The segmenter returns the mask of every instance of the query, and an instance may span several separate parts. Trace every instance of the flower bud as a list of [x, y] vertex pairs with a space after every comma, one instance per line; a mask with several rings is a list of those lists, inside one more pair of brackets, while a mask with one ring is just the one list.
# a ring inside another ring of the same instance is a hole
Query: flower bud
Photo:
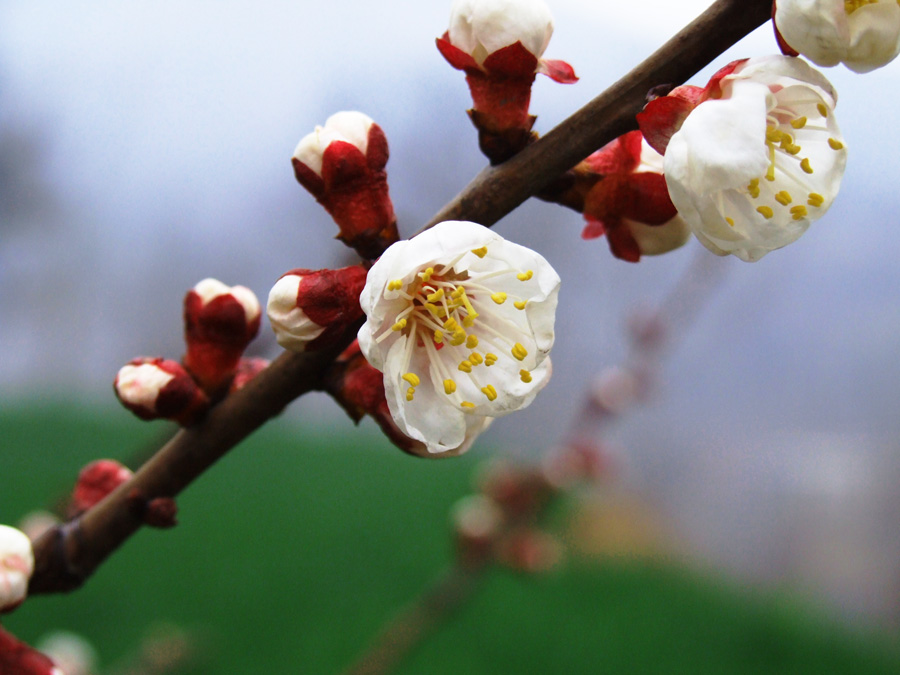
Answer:
[[257, 357], [246, 357], [240, 359], [235, 375], [230, 386], [230, 393], [233, 393], [241, 389], [251, 381], [261, 372], [267, 368], [270, 362], [266, 359]]
[[0, 673], [11, 675], [66, 675], [61, 669], [56, 667], [51, 659], [28, 645], [18, 640], [0, 626]]
[[0, 524], [0, 613], [10, 612], [23, 602], [27, 594], [29, 580], [33, 572], [34, 566], [34, 559], [31, 542], [25, 534], [16, 528]]
[[54, 661], [65, 675], [92, 675], [95, 671], [97, 659], [96, 652], [91, 644], [84, 638], [79, 635], [65, 631], [56, 631], [43, 637], [37, 645], [38, 650]]
[[114, 381], [114, 388], [116, 395], [122, 404], [143, 420], [170, 419], [184, 426], [191, 424], [208, 408], [208, 398], [184, 368], [177, 362], [160, 358], [136, 358], [120, 369]]
[[393, 206], [389, 196], [385, 167], [389, 156], [387, 140], [383, 130], [372, 119], [360, 112], [344, 111], [330, 116], [323, 127], [319, 126], [300, 141], [291, 160], [296, 178], [332, 216], [340, 230], [338, 238], [355, 249], [363, 258], [374, 259], [399, 238]]
[[184, 365], [207, 393], [214, 393], [229, 382], [235, 372], [243, 352], [258, 332], [261, 314], [259, 302], [253, 292], [242, 286], [230, 287], [212, 278], [207, 278], [200, 282], [185, 295], [184, 306], [185, 336], [187, 352], [183, 360]]
[[474, 106], [469, 115], [478, 129], [481, 149], [495, 164], [503, 161], [522, 149], [532, 139], [531, 128], [536, 118], [528, 114], [532, 84], [537, 72], [542, 72], [558, 82], [569, 83], [577, 81], [574, 71], [566, 62], [541, 59], [553, 32], [553, 22], [549, 10], [543, 0], [456, 0], [451, 9], [449, 30], [437, 41], [438, 49], [452, 67], [465, 71]]
[[465, 565], [476, 565], [489, 560], [492, 556], [495, 543], [500, 535], [505, 520], [503, 512], [492, 500], [481, 494], [473, 494], [462, 498], [455, 503], [450, 514], [456, 545], [458, 560]]
[[515, 571], [525, 573], [539, 573], [548, 571], [560, 563], [563, 553], [562, 543], [555, 537], [547, 533], [532, 529], [526, 529], [514, 533], [503, 539], [497, 549], [497, 562]]
[[133, 472], [129, 469], [115, 460], [104, 459], [92, 462], [83, 468], [79, 474], [71, 499], [69, 510], [69, 517], [75, 517], [97, 504], [120, 485], [132, 478]]
[[329, 344], [363, 316], [359, 301], [360, 294], [366, 282], [366, 271], [359, 265], [335, 270], [319, 270], [295, 269], [282, 276], [275, 284], [270, 292], [267, 305], [267, 313], [279, 344], [284, 348], [295, 352], [312, 351]]

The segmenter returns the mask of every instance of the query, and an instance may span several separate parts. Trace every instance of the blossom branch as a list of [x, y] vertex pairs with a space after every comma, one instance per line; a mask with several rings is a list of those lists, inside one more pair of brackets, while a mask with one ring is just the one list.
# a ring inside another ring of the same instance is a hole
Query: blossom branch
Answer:
[[[356, 333], [355, 326], [322, 350], [309, 354], [284, 353], [246, 387], [223, 400], [197, 425], [179, 433], [123, 485], [76, 520], [48, 531], [35, 542], [35, 572], [29, 588], [32, 593], [61, 592], [79, 587], [107, 557], [144, 524], [142, 507], [152, 499], [174, 497], [234, 446], [303, 393], [321, 387], [322, 373], [340, 352], [348, 346]], [[448, 219], [464, 219], [491, 225], [572, 167], [589, 154], [622, 133], [637, 127], [633, 116], [642, 108], [648, 91], [659, 84], [680, 84], [733, 44], [769, 18], [769, 0], [720, 0], [629, 74], [545, 136], [502, 165], [485, 170], [428, 223], [427, 227]]]

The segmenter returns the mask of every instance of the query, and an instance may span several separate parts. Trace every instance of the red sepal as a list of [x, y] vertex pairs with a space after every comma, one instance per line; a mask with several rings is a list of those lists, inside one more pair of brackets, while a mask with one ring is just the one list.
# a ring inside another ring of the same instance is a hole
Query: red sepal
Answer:
[[449, 32], [445, 32], [443, 36], [436, 39], [436, 44], [438, 49], [442, 55], [453, 68], [466, 71], [473, 70], [482, 70], [471, 55], [456, 47], [449, 41]]
[[564, 84], [573, 84], [579, 80], [572, 66], [565, 61], [559, 60], [541, 59], [538, 66], [538, 72], [550, 77], [553, 81]]
[[62, 672], [57, 669], [53, 661], [43, 654], [17, 639], [11, 634], [0, 627], [0, 672], [4, 675], [57, 675]]
[[642, 135], [640, 131], [633, 131], [625, 134], [612, 141], [597, 151], [584, 160], [588, 167], [597, 174], [606, 175], [617, 173], [631, 173], [639, 166], [642, 146]]
[[[643, 110], [635, 116], [642, 134], [652, 148], [664, 155], [668, 144], [671, 138], [680, 128], [686, 118], [697, 104], [686, 97], [670, 94], [655, 99], [647, 103]], [[703, 90], [698, 87], [691, 87], [691, 93], [700, 94]], [[686, 86], [678, 89], [687, 89]]]
[[489, 54], [483, 62], [483, 68], [492, 76], [505, 78], [526, 79], [533, 81], [538, 65], [538, 59], [518, 41]]
[[131, 479], [133, 472], [129, 469], [115, 460], [103, 459], [89, 463], [80, 472], [72, 494], [71, 501], [68, 511], [69, 518], [77, 516], [97, 504], [120, 485]]

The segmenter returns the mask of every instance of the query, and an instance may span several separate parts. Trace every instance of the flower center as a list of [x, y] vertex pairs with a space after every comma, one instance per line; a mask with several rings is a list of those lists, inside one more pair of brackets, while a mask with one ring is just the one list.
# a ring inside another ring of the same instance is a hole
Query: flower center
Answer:
[[[750, 200], [754, 211], [766, 220], [800, 221], [808, 217], [811, 209], [821, 209], [827, 200], [815, 187], [815, 167], [810, 157], [810, 152], [804, 150], [799, 141], [801, 135], [814, 147], [827, 137], [828, 149], [835, 152], [843, 149], [843, 143], [838, 139], [828, 135], [827, 119], [829, 115], [829, 109], [820, 99], [791, 100], [791, 106], [780, 104], [768, 112], [765, 140], [769, 162], [765, 175], [753, 179], [737, 193]], [[740, 204], [720, 204], [720, 210], [731, 227], [735, 227], [735, 219], [726, 214], [729, 206], [742, 210], [746, 203], [739, 198]], [[797, 112], [798, 107], [803, 109], [808, 115], [802, 115]]]
[[[524, 384], [532, 381], [531, 371], [519, 367], [529, 354], [522, 342], [527, 342], [524, 317], [517, 317], [516, 313], [524, 311], [528, 303], [533, 271], [507, 268], [478, 272], [466, 268], [459, 272], [454, 269], [465, 256], [473, 255], [482, 260], [488, 253], [487, 245], [463, 253], [447, 264], [437, 264], [419, 271], [411, 281], [393, 280], [387, 286], [387, 291], [398, 291], [405, 304], [395, 315], [393, 325], [375, 339], [379, 343], [398, 331], [406, 338], [406, 352], [403, 359], [402, 378], [408, 385], [406, 401], [414, 401], [416, 389], [428, 374], [409, 371], [415, 349], [425, 354], [429, 370], [442, 384], [443, 392], [450, 402], [465, 411], [477, 407], [472, 399], [483, 396], [489, 402], [496, 400], [499, 394], [497, 387], [503, 378], [492, 378], [488, 369], [503, 361], [519, 370], [518, 377]], [[524, 294], [510, 292], [520, 286]]]
[[[847, 15], [851, 14], [861, 7], [871, 4], [876, 4], [879, 0], [844, 0], [844, 9]], [[899, 5], [900, 4], [900, 0], [897, 0]]]

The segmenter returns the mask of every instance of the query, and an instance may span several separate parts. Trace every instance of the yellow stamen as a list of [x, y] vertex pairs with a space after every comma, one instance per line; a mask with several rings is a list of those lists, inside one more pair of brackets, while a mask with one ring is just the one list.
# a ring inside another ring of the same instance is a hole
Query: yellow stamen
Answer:
[[809, 193], [808, 198], [807, 204], [814, 207], [821, 207], [826, 199], [822, 195], [815, 193]]
[[467, 349], [474, 349], [478, 344], [478, 338], [473, 334], [467, 337], [466, 344]]
[[406, 327], [407, 323], [407, 319], [404, 318], [397, 322], [392, 326], [392, 330], [395, 331], [400, 331], [404, 329]]
[[757, 207], [756, 211], [762, 215], [765, 219], [771, 219], [774, 215], [773, 209], [767, 206], [761, 206]]
[[759, 183], [759, 179], [752, 179], [748, 185], [747, 188], [748, 191], [753, 198], [758, 198], [760, 193]]
[[800, 220], [808, 215], [807, 207], [803, 205], [798, 205], [791, 208], [790, 211], [794, 220]]
[[467, 340], [467, 336], [464, 330], [460, 328], [453, 333], [451, 340], [451, 346], [458, 346], [462, 344]]
[[407, 391], [406, 396], [406, 400], [409, 401], [413, 401], [414, 399], [415, 389], [411, 386]]
[[487, 253], [487, 246], [482, 246], [482, 247], [475, 249], [471, 250], [471, 252], [480, 258], [484, 258]]
[[474, 365], [480, 365], [484, 360], [482, 356], [477, 352], [473, 352], [469, 355], [468, 360]]
[[472, 363], [467, 360], [463, 360], [458, 366], [458, 370], [467, 373], [471, 373], [472, 369]]
[[474, 403], [468, 401], [464, 401], [460, 404], [462, 408], [472, 409], [476, 407]]
[[444, 334], [439, 330], [435, 330], [434, 333], [433, 341], [437, 344], [442, 344], [444, 339]]
[[782, 190], [774, 195], [775, 200], [779, 203], [785, 206], [789, 204], [793, 201], [791, 195], [786, 191]]
[[796, 118], [790, 122], [791, 126], [795, 129], [801, 129], [806, 125], [807, 121], [807, 117], [802, 116], [797, 118]]
[[493, 385], [488, 385], [485, 387], [481, 388], [481, 390], [485, 395], [489, 401], [494, 401], [498, 395], [496, 390]]
[[388, 291], [393, 291], [402, 289], [403, 285], [402, 280], [398, 279], [389, 282], [387, 288]]
[[524, 282], [530, 280], [533, 276], [533, 270], [529, 270], [526, 272], [517, 274], [517, 279]]
[[444, 298], [444, 290], [445, 289], [441, 288], [426, 297], [426, 300], [431, 303], [434, 303], [438, 302]]
[[526, 301], [516, 301], [513, 303], [515, 308], [519, 310], [524, 310], [526, 305]]
[[800, 166], [803, 171], [808, 174], [813, 174], [813, 168], [811, 167], [809, 158], [805, 158], [801, 161]]
[[524, 346], [520, 343], [515, 343], [514, 347], [511, 350], [512, 355], [518, 360], [521, 361], [526, 357], [528, 353]]
[[456, 390], [456, 384], [454, 380], [450, 379], [447, 379], [443, 381], [444, 386], [445, 394], [449, 395], [453, 394]]
[[420, 378], [414, 373], [410, 372], [402, 376], [401, 380], [402, 379], [409, 383], [413, 388], [419, 386], [420, 382]]
[[820, 102], [816, 106], [819, 113], [822, 117], [827, 117], [828, 115], [828, 109], [826, 105], [824, 103]]
[[527, 383], [531, 383], [533, 378], [531, 374], [528, 370], [522, 369], [519, 373], [522, 382]]
[[475, 319], [480, 315], [477, 313], [473, 313], [466, 316], [463, 320], [463, 326], [467, 328], [474, 326]]
[[425, 283], [429, 281], [434, 273], [434, 269], [432, 267], [428, 267], [425, 271], [419, 274], [419, 275]]
[[[842, 149], [845, 145], [837, 139], [833, 138], [829, 138], [828, 143], [829, 147], [836, 151]], [[897, 1], [900, 2], [900, 0]]]
[[492, 294], [491, 293], [491, 298], [496, 304], [501, 305], [505, 302], [507, 298], [507, 294], [503, 292], [497, 292]]
[[498, 360], [498, 356], [492, 353], [486, 353], [484, 359], [485, 357], [485, 366], [492, 366]]
[[427, 311], [428, 310], [431, 315], [439, 319], [445, 317], [446, 313], [443, 307], [434, 304], [429, 302], [427, 302], [423, 305]]
[[725, 217], [725, 220], [729, 226], [734, 227], [734, 221], [733, 219], [729, 217]]

